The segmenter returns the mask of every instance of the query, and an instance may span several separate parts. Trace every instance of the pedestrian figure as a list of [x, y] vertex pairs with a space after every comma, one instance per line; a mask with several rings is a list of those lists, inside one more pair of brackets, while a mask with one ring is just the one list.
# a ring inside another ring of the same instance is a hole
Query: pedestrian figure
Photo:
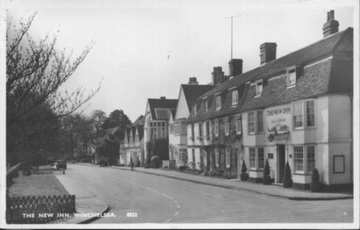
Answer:
[[133, 171], [134, 164], [132, 160], [132, 159], [131, 157], [130, 162], [131, 171]]

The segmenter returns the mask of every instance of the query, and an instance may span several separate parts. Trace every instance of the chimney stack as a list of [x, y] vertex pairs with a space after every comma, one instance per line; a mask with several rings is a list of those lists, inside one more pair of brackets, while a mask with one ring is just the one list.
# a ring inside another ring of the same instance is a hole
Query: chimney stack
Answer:
[[218, 67], [214, 67], [213, 70], [212, 74], [213, 80], [213, 85], [216, 85], [224, 81], [225, 79], [224, 72], [222, 71], [222, 67], [220, 66], [216, 66]]
[[339, 22], [336, 20], [335, 19], [334, 10], [331, 10], [327, 12], [327, 20], [324, 24], [322, 30], [323, 28], [323, 36], [324, 38], [328, 36], [337, 32], [338, 32], [339, 26]]
[[189, 80], [188, 84], [193, 85], [198, 85], [198, 82], [196, 77], [190, 77]]
[[276, 59], [276, 50], [277, 44], [273, 42], [266, 42], [260, 45], [260, 65], [265, 64], [271, 61]]
[[160, 98], [161, 100], [165, 100], [167, 98], [165, 96], [161, 96]]
[[243, 62], [243, 60], [241, 59], [231, 59], [229, 62], [229, 72], [230, 76], [235, 76], [241, 74], [242, 74]]

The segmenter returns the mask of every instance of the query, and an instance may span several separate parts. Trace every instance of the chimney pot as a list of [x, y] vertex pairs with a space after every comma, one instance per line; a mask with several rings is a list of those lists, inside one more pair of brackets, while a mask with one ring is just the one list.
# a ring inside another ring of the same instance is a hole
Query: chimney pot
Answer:
[[276, 59], [276, 50], [277, 44], [273, 42], [266, 42], [260, 45], [260, 64], [264, 64]]
[[243, 62], [243, 60], [241, 59], [231, 59], [229, 62], [229, 75], [231, 76], [235, 76], [237, 75], [242, 74]]
[[189, 80], [188, 84], [194, 85], [198, 85], [198, 82], [196, 77], [190, 77]]
[[335, 21], [335, 15], [334, 10], [331, 10], [327, 12], [327, 20], [324, 24], [322, 30], [323, 28], [323, 37], [326, 37], [337, 32], [338, 32], [339, 27], [339, 23], [336, 19]]
[[213, 67], [213, 73], [212, 71], [213, 80], [213, 84], [216, 85], [224, 81], [225, 79], [224, 73], [221, 66], [215, 66], [217, 67]]

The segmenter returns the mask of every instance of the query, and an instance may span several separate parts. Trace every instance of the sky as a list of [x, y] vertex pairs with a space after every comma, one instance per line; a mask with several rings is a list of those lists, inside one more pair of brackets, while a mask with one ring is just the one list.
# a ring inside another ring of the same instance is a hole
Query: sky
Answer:
[[258, 66], [260, 62], [259, 45], [265, 42], [277, 42], [277, 58], [322, 39], [322, 26], [326, 20], [326, 12], [331, 9], [335, 9], [335, 18], [340, 22], [339, 31], [353, 26], [354, 16], [352, 0], [281, 0], [277, 1], [215, 0], [118, 0], [9, 0], [7, 5], [8, 11], [14, 17], [18, 19], [29, 17], [32, 13], [38, 12], [30, 32], [34, 38], [41, 38], [47, 35], [58, 36], [58, 49], [72, 50], [74, 55], [78, 54], [87, 46], [93, 44], [93, 48], [85, 60], [64, 87], [69, 89], [82, 88], [89, 91], [97, 87], [101, 81], [101, 89], [84, 108], [87, 115], [96, 109], [104, 110], [107, 114], [116, 109], [122, 109], [132, 121], [145, 112], [147, 98], [158, 98], [163, 95], [169, 98], [178, 98], [180, 84], [187, 83], [189, 77], [196, 77], [201, 85], [211, 83], [211, 74], [213, 66], [222, 66], [226, 75], [230, 58], [230, 16], [234, 16], [233, 31], [233, 57], [243, 59], [243, 73]]

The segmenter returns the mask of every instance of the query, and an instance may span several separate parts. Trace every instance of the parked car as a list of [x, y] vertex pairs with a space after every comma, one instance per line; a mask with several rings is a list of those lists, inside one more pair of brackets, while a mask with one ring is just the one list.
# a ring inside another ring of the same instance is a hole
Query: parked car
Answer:
[[67, 169], [67, 165], [65, 160], [59, 160], [55, 162], [55, 166], [57, 170], [62, 169]]
[[100, 160], [99, 163], [100, 167], [102, 167], [109, 166], [109, 162], [106, 160]]

